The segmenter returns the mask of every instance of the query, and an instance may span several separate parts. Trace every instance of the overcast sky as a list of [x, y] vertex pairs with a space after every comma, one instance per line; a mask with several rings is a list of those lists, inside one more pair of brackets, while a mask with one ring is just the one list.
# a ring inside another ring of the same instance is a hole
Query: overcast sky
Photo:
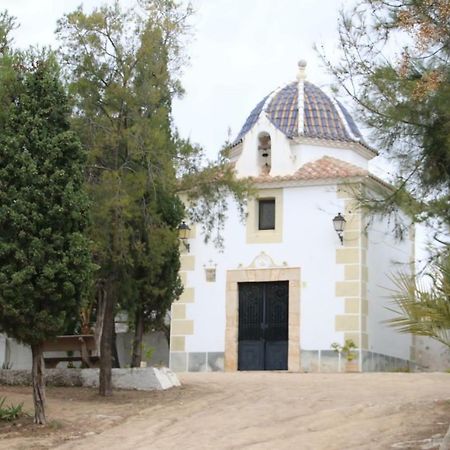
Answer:
[[[338, 13], [342, 0], [193, 0], [193, 4], [196, 11], [193, 21], [194, 34], [187, 49], [191, 64], [184, 69], [182, 80], [186, 94], [174, 103], [174, 120], [182, 135], [202, 145], [213, 158], [227, 137], [227, 131], [230, 127], [234, 138], [253, 107], [267, 94], [280, 85], [296, 79], [298, 59], [306, 59], [308, 63], [307, 71], [309, 80], [322, 87], [328, 87], [332, 81], [324, 71], [313, 48], [314, 43], [323, 44], [330, 54], [336, 46]], [[6, 9], [17, 18], [21, 26], [15, 33], [15, 42], [22, 47], [34, 44], [55, 46], [54, 32], [57, 19], [82, 3], [87, 11], [105, 2], [98, 0], [0, 0], [0, 9]], [[131, 5], [134, 0], [122, 0], [123, 5]], [[352, 1], [346, 0], [347, 5]]]
[[[192, 0], [196, 13], [193, 19], [194, 36], [187, 49], [191, 64], [184, 69], [182, 80], [186, 93], [182, 99], [176, 101], [174, 107], [175, 122], [182, 135], [203, 146], [210, 157], [214, 158], [226, 139], [228, 128], [232, 129], [232, 138], [236, 136], [251, 110], [263, 97], [280, 85], [295, 80], [298, 60], [304, 59], [308, 61], [307, 74], [310, 81], [327, 90], [334, 80], [323, 69], [317, 55], [313, 49], [313, 44], [323, 45], [329, 55], [336, 55], [338, 14], [341, 6], [350, 7], [354, 0]], [[21, 26], [14, 34], [16, 43], [22, 47], [34, 44], [55, 46], [54, 32], [57, 20], [65, 13], [74, 10], [81, 2], [87, 11], [105, 2], [99, 0], [0, 0], [0, 10], [6, 9], [17, 18]], [[377, 157], [371, 164], [371, 170], [383, 178], [389, 166]], [[125, 6], [133, 4], [133, 0], [120, 0]]]

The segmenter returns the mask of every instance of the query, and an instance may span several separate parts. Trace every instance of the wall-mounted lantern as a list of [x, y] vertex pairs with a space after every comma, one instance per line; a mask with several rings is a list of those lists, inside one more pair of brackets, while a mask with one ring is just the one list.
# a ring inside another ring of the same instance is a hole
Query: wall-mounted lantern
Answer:
[[334, 228], [336, 232], [337, 233], [342, 245], [343, 245], [343, 234], [345, 226], [346, 221], [344, 217], [339, 213], [333, 218], [333, 222]]
[[183, 244], [187, 252], [191, 251], [190, 250], [190, 245], [187, 241], [189, 237], [190, 227], [184, 222], [186, 221], [181, 221], [183, 222], [179, 225], [178, 230], [179, 238]]
[[203, 265], [205, 272], [205, 278], [207, 282], [215, 282], [216, 280], [216, 270], [217, 264], [213, 263], [213, 261], [209, 259], [208, 264]]

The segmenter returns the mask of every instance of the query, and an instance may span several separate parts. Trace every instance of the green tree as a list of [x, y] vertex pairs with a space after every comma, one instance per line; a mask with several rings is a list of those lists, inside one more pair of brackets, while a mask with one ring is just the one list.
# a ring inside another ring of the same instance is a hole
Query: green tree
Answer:
[[9, 49], [12, 40], [11, 37], [11, 33], [16, 27], [16, 23], [15, 18], [9, 15], [7, 11], [1, 11], [0, 14], [0, 54], [5, 54]]
[[[153, 214], [152, 197], [156, 185], [161, 191], [172, 192], [176, 184], [174, 161], [176, 148], [171, 137], [170, 109], [172, 96], [178, 91], [177, 83], [171, 79], [168, 69], [170, 57], [162, 25], [155, 21], [155, 16], [150, 17], [133, 9], [124, 12], [116, 1], [112, 6], [103, 6], [86, 15], [81, 8], [67, 15], [59, 22], [58, 35], [62, 43], [61, 51], [75, 101], [74, 126], [78, 130], [89, 153], [87, 182], [93, 205], [91, 235], [95, 245], [95, 258], [100, 267], [98, 285], [104, 295], [98, 309], [103, 311], [101, 341], [100, 390], [101, 395], [111, 395], [111, 351], [114, 319], [123, 286], [130, 286], [139, 270], [135, 269], [137, 243], [136, 236], [149, 232], [157, 221]], [[164, 26], [168, 26], [169, 18], [164, 14]], [[162, 5], [169, 5], [173, 2], [157, 2]], [[139, 251], [145, 251], [149, 246], [143, 246]], [[141, 243], [151, 239], [148, 235]], [[173, 27], [183, 26], [174, 22]]]
[[372, 129], [372, 138], [383, 155], [391, 161], [399, 173], [392, 181], [397, 188], [396, 193], [381, 201], [370, 201], [365, 204], [373, 210], [386, 214], [395, 213], [399, 206], [413, 217], [414, 221], [426, 223], [434, 232], [434, 237], [445, 242], [450, 222], [450, 115], [448, 105], [450, 101], [450, 9], [447, 0], [358, 0], [352, 10], [342, 12], [339, 28], [341, 53], [337, 64], [323, 58], [342, 89], [354, 99], [360, 118]]
[[131, 277], [130, 292], [124, 292], [122, 296], [122, 308], [126, 309], [133, 321], [134, 333], [131, 367], [139, 367], [142, 359], [142, 342], [143, 334], [148, 331], [163, 331], [169, 339], [169, 329], [166, 323], [168, 311], [173, 301], [178, 298], [182, 291], [181, 281], [178, 274], [180, 266], [179, 253], [178, 227], [184, 215], [184, 208], [177, 196], [155, 189], [153, 201], [151, 202], [154, 206], [151, 214], [152, 224], [141, 223], [141, 227], [136, 226], [136, 238], [132, 240], [133, 273]]
[[[223, 220], [226, 203], [223, 199], [226, 193], [238, 185], [232, 178], [232, 170], [223, 160], [217, 167], [210, 164], [202, 167], [202, 153], [199, 148], [179, 138], [172, 123], [171, 111], [173, 97], [182, 93], [177, 74], [183, 62], [182, 42], [187, 30], [191, 9], [171, 0], [139, 1], [140, 7], [123, 11], [117, 1], [111, 6], [103, 6], [86, 15], [80, 7], [59, 21], [58, 36], [61, 42], [61, 53], [75, 102], [73, 122], [89, 152], [87, 181], [93, 205], [91, 236], [95, 244], [95, 257], [99, 267], [97, 310], [103, 309], [103, 328], [101, 345], [100, 394], [111, 395], [111, 344], [115, 313], [120, 305], [126, 305], [133, 314], [144, 311], [144, 319], [151, 316], [155, 310], [159, 318], [180, 290], [176, 264], [168, 265], [178, 255], [178, 245], [175, 236], [178, 221], [162, 212], [163, 202], [172, 205], [174, 212], [182, 210], [177, 194], [180, 190], [188, 188], [192, 199], [202, 196], [205, 200], [196, 202], [193, 214], [203, 209], [207, 214], [201, 217], [209, 231], [217, 220]], [[234, 192], [236, 198], [243, 198], [242, 189]], [[152, 272], [150, 279], [144, 282], [146, 274]], [[204, 208], [213, 203], [219, 208]], [[124, 289], [131, 297], [125, 299]], [[161, 273], [166, 280], [158, 278]]]
[[73, 122], [89, 152], [88, 187], [94, 205], [91, 235], [95, 244], [96, 261], [101, 268], [97, 282], [99, 292], [97, 310], [105, 313], [96, 315], [102, 324], [101, 343], [100, 394], [111, 395], [111, 348], [115, 313], [120, 303], [130, 305], [132, 300], [120, 298], [124, 289], [134, 293], [137, 301], [142, 269], [150, 270], [151, 261], [143, 264], [144, 257], [154, 257], [154, 246], [161, 246], [152, 236], [160, 221], [154, 216], [155, 208], [154, 192], [157, 185], [159, 191], [172, 192], [176, 185], [174, 160], [177, 150], [171, 133], [171, 98], [180, 91], [179, 83], [169, 74], [169, 64], [176, 64], [179, 53], [178, 36], [183, 33], [184, 21], [178, 4], [168, 1], [141, 2], [141, 9], [122, 10], [118, 2], [95, 10], [90, 14], [85, 14], [81, 8], [66, 16], [59, 22], [58, 35], [62, 43], [62, 54], [76, 103]]
[[[450, 324], [449, 276], [450, 176], [450, 51], [450, 8], [448, 0], [357, 0], [351, 10], [342, 12], [339, 27], [341, 52], [338, 63], [334, 64], [324, 56], [324, 60], [341, 88], [354, 99], [360, 117], [373, 131], [372, 138], [384, 156], [392, 162], [399, 174], [392, 180], [397, 189], [392, 195], [373, 198], [361, 198], [362, 206], [372, 212], [396, 217], [399, 210], [407, 212], [415, 223], [425, 223], [435, 242], [430, 248], [430, 267], [426, 268], [433, 281], [424, 287], [418, 277], [402, 274], [394, 276], [398, 290], [393, 295], [398, 316], [388, 323], [401, 331], [431, 337], [449, 346], [448, 331]], [[401, 219], [397, 224], [405, 223]]]
[[47, 52], [14, 53], [7, 51], [0, 54], [0, 100], [0, 245], [0, 327], [10, 336], [32, 347], [32, 376], [36, 423], [45, 424], [45, 387], [43, 375], [43, 342], [63, 332], [68, 321], [77, 315], [90, 280], [91, 261], [87, 238], [83, 235], [88, 223], [88, 208], [87, 197], [83, 189], [85, 154], [77, 137], [69, 128], [70, 110], [66, 94], [60, 81], [60, 73], [55, 57]]

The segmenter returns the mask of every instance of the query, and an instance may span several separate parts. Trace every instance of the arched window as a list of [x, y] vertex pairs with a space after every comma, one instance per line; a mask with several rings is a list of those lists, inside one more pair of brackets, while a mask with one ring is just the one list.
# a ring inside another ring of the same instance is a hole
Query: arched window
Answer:
[[261, 174], [266, 175], [270, 173], [271, 165], [271, 137], [269, 133], [264, 131], [259, 133], [258, 138], [258, 153], [259, 153], [258, 157], [259, 163], [261, 170]]

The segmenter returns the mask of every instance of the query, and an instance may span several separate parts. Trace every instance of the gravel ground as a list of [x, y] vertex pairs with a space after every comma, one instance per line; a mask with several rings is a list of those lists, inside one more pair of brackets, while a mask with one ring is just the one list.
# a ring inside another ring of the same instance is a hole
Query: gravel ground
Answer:
[[76, 398], [68, 408], [63, 395], [49, 400], [49, 415], [58, 414], [63, 423], [61, 429], [39, 441], [36, 436], [12, 436], [0, 442], [0, 448], [16, 449], [37, 448], [55, 448], [75, 450], [174, 449], [328, 449], [437, 449], [450, 423], [450, 374], [429, 373], [302, 374], [282, 372], [240, 372], [236, 373], [194, 373], [179, 375], [184, 387], [156, 394], [117, 393], [115, 400], [104, 401], [90, 393], [89, 401]]

